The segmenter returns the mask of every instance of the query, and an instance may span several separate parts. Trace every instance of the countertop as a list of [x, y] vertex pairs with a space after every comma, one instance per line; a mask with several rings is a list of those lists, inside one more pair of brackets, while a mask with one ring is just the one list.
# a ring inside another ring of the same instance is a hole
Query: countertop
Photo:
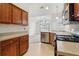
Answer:
[[52, 30], [51, 33], [56, 33], [58, 35], [70, 35], [75, 34], [79, 35], [79, 31], [75, 31], [63, 30]]
[[58, 35], [71, 35], [73, 34], [67, 31], [59, 30], [52, 30], [51, 33], [56, 33]]
[[26, 31], [22, 31], [24, 32], [16, 32], [4, 33], [0, 33], [0, 41], [7, 40], [13, 38], [19, 37], [20, 36], [27, 35], [29, 33]]

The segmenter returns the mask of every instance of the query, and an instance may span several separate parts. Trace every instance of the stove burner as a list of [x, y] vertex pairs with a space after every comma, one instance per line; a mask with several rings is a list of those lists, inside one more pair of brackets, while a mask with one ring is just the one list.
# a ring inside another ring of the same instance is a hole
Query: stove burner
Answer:
[[57, 35], [57, 40], [66, 41], [68, 41], [79, 42], [79, 38], [75, 37], [72, 35]]

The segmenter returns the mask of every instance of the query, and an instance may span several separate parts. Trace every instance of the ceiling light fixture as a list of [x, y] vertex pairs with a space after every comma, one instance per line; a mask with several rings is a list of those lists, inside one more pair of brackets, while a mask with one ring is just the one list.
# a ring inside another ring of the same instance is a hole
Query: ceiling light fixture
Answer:
[[40, 9], [44, 9], [48, 10], [49, 9], [48, 6], [44, 7], [45, 6], [41, 6]]
[[56, 17], [56, 19], [59, 19], [59, 17]]
[[48, 6], [44, 9], [48, 10]]

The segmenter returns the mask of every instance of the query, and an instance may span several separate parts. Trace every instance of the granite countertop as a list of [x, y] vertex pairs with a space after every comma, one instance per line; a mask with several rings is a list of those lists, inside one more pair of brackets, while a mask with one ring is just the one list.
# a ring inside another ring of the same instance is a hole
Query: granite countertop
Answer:
[[6, 40], [17, 37], [25, 35], [29, 34], [28, 33], [27, 31], [22, 31], [24, 32], [16, 32], [4, 33], [0, 33], [0, 41]]
[[58, 35], [71, 35], [73, 34], [67, 31], [61, 30], [52, 30], [51, 33], [56, 33]]
[[56, 33], [58, 35], [70, 35], [75, 34], [79, 35], [79, 31], [75, 31], [63, 30], [52, 30], [51, 33]]

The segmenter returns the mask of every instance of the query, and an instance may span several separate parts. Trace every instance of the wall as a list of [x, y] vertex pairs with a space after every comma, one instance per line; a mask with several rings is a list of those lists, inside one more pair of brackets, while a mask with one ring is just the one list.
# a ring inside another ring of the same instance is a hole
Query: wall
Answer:
[[37, 42], [35, 43], [40, 42], [40, 29], [41, 31], [40, 24], [40, 20], [41, 20], [43, 19], [41, 18], [45, 16], [37, 16], [39, 17], [29, 17], [29, 33], [30, 39], [30, 43], [34, 43]]

